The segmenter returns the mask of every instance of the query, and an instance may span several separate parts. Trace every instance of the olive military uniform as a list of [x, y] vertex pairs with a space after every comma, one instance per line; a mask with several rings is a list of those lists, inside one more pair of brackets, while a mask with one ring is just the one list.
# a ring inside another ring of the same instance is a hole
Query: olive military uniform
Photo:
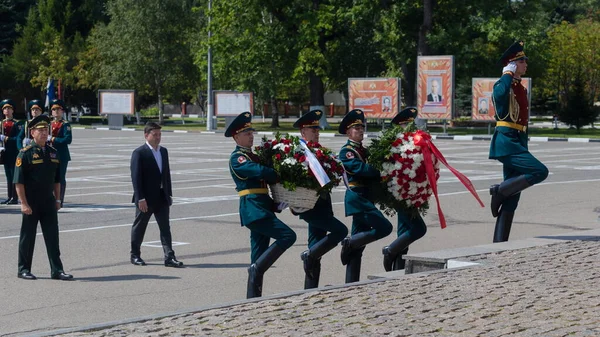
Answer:
[[[360, 268], [362, 255], [365, 245], [389, 235], [393, 229], [392, 225], [376, 207], [369, 195], [370, 189], [369, 185], [378, 183], [380, 176], [380, 172], [368, 164], [368, 150], [360, 143], [350, 140], [340, 149], [339, 157], [348, 176], [349, 188], [346, 192], [344, 201], [345, 207], [345, 215], [353, 217], [351, 233], [351, 237], [342, 240], [342, 264], [347, 265], [346, 274], [346, 283], [359, 281], [360, 277]], [[364, 126], [364, 115], [361, 110], [356, 109], [349, 112], [340, 123], [339, 132], [345, 134], [349, 128], [357, 126]]]
[[[507, 241], [509, 236], [514, 214], [517, 207], [521, 191], [546, 179], [548, 175], [548, 169], [528, 151], [528, 135], [527, 131], [529, 111], [527, 91], [512, 71], [504, 71], [501, 77], [494, 85], [492, 97], [496, 112], [496, 127], [490, 145], [489, 158], [499, 160], [503, 165], [504, 182], [498, 185], [492, 185], [489, 192], [492, 196], [491, 209], [493, 216], [497, 218], [493, 242]], [[506, 50], [500, 61], [505, 67], [511, 62], [527, 59], [523, 51], [523, 41], [517, 41]]]
[[[21, 278], [35, 279], [31, 273], [31, 268], [36, 236], [37, 223], [40, 223], [46, 247], [51, 269], [51, 277], [57, 279], [69, 279], [73, 277], [63, 273], [63, 266], [60, 257], [58, 222], [56, 200], [54, 193], [56, 184], [60, 183], [59, 170], [59, 159], [56, 149], [48, 145], [40, 146], [33, 141], [29, 146], [24, 147], [17, 155], [15, 173], [13, 183], [24, 185], [25, 199], [21, 202], [26, 202], [32, 210], [31, 215], [23, 214], [19, 243], [18, 274]], [[32, 128], [47, 128], [49, 120], [48, 116], [43, 115], [34, 118], [30, 124]], [[22, 277], [30, 274], [31, 277]]]

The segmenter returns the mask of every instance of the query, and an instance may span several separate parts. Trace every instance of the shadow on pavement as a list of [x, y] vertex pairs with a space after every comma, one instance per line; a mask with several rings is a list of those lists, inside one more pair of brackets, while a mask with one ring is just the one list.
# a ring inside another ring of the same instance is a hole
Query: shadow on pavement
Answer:
[[185, 264], [186, 269], [187, 268], [196, 268], [211, 269], [215, 269], [236, 268], [248, 268], [250, 264], [246, 263], [245, 264], [239, 263], [227, 263], [223, 264], [205, 263], [201, 263], [199, 264]]
[[174, 279], [178, 279], [181, 277], [169, 276], [152, 275], [144, 274], [133, 274], [131, 275], [116, 275], [110, 276], [88, 277], [75, 277], [74, 281], [91, 282], [99, 282], [122, 281], [132, 281], [146, 279], [156, 279], [165, 280]]

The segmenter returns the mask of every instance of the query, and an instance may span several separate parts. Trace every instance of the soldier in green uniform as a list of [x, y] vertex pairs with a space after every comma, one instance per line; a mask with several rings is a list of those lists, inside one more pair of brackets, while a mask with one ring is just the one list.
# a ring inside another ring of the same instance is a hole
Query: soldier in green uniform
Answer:
[[[405, 269], [405, 261], [401, 256], [408, 253], [409, 245], [422, 237], [426, 234], [427, 228], [425, 223], [419, 213], [409, 214], [400, 209], [396, 209], [397, 217], [397, 237], [390, 245], [383, 247], [383, 264], [386, 271]], [[409, 107], [399, 112], [391, 121], [392, 125], [403, 125], [414, 121], [419, 111], [414, 107]]]
[[64, 272], [60, 256], [58, 221], [57, 212], [60, 208], [60, 202], [58, 198], [60, 191], [59, 173], [58, 169], [59, 163], [58, 154], [54, 148], [46, 144], [48, 135], [48, 128], [50, 120], [46, 114], [34, 118], [28, 123], [33, 139], [31, 144], [21, 149], [16, 159], [14, 181], [17, 193], [21, 201], [22, 221], [19, 244], [18, 271], [18, 278], [33, 280], [37, 279], [31, 272], [31, 268], [38, 222], [40, 223], [46, 247], [51, 269], [51, 278], [61, 280], [71, 280], [73, 276]]
[[[31, 143], [31, 136], [29, 133], [29, 128], [30, 130], [29, 124], [31, 120], [25, 120], [18, 123], [19, 134], [18, 132], [16, 143], [18, 149], [20, 150]], [[31, 114], [31, 119], [32, 119], [43, 114], [43, 105], [40, 100], [35, 99], [28, 102], [27, 107], [28, 110]]]
[[14, 109], [14, 104], [12, 100], [8, 99], [4, 99], [0, 103], [4, 118], [1, 122], [0, 142], [4, 148], [3, 159], [3, 164], [7, 182], [7, 199], [1, 202], [0, 204], [18, 204], [19, 200], [13, 182], [15, 163], [18, 151], [16, 144], [17, 136], [19, 132], [17, 122], [13, 117]]
[[348, 141], [340, 150], [339, 157], [348, 176], [349, 186], [345, 195], [345, 216], [353, 216], [351, 236], [342, 241], [341, 261], [343, 265], [347, 265], [346, 274], [346, 283], [359, 281], [362, 254], [365, 245], [387, 236], [392, 232], [393, 226], [375, 206], [369, 195], [370, 185], [378, 183], [380, 179], [380, 172], [368, 164], [369, 151], [361, 145], [364, 137], [365, 116], [361, 110], [355, 109], [345, 115], [339, 126], [339, 133], [348, 135]]
[[[240, 198], [239, 210], [241, 225], [250, 229], [251, 256], [251, 264], [248, 270], [247, 298], [262, 297], [263, 275], [284, 252], [293, 245], [296, 240], [296, 233], [276, 217], [274, 211], [280, 211], [288, 205], [282, 204], [276, 205], [269, 195], [267, 185], [277, 182], [277, 174], [273, 169], [259, 164], [259, 159], [252, 151], [254, 137], [251, 123], [252, 115], [248, 112], [244, 112], [236, 117], [225, 131], [225, 137], [233, 137], [237, 145], [230, 157], [229, 168]], [[274, 243], [269, 245], [271, 238], [275, 239]]]
[[501, 78], [494, 84], [492, 98], [496, 112], [496, 127], [490, 145], [489, 158], [499, 160], [503, 165], [504, 181], [500, 184], [490, 186], [492, 216], [497, 217], [493, 242], [502, 242], [508, 240], [515, 211], [517, 207], [521, 191], [546, 179], [548, 175], [548, 169], [528, 151], [528, 135], [527, 131], [529, 115], [528, 97], [527, 92], [521, 82], [521, 76], [526, 72], [528, 59], [523, 51], [524, 41], [518, 41], [511, 45], [504, 53], [499, 62], [504, 66]]
[[[300, 213], [298, 217], [308, 223], [308, 250], [304, 251], [301, 255], [305, 272], [305, 289], [315, 288], [318, 287], [321, 268], [321, 257], [334, 248], [347, 236], [348, 232], [346, 225], [334, 217], [332, 206], [331, 195], [325, 197], [321, 196], [318, 200], [313, 209]], [[312, 110], [298, 119], [292, 127], [299, 128], [302, 139], [313, 146], [318, 144], [320, 127], [319, 121], [323, 114], [321, 110]]]
[[71, 159], [68, 146], [72, 141], [72, 137], [71, 126], [69, 122], [63, 119], [63, 117], [65, 106], [63, 101], [59, 99], [53, 99], [50, 103], [52, 117], [54, 118], [51, 124], [51, 130], [52, 134], [48, 137], [49, 144], [51, 144], [58, 152], [60, 163], [59, 169], [61, 181], [60, 200], [62, 201], [61, 208], [63, 204], [66, 187], [66, 175], [68, 163]]

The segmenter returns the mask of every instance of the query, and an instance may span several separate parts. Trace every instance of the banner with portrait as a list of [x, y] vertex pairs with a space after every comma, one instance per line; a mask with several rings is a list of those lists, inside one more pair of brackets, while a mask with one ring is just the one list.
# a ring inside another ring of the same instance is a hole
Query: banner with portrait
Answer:
[[400, 93], [400, 78], [349, 78], [348, 82], [349, 104], [349, 110], [356, 109], [362, 109], [367, 118], [386, 119], [391, 119], [399, 112], [399, 108], [401, 104]]
[[[472, 110], [471, 119], [475, 121], [495, 121], [495, 108], [492, 101], [493, 86], [500, 78], [472, 78]], [[522, 78], [521, 84], [526, 88], [528, 94], [529, 106], [531, 102], [531, 78]]]
[[419, 56], [417, 61], [418, 65], [417, 76], [417, 102], [419, 113], [418, 117], [426, 119], [451, 119], [452, 117], [454, 102], [454, 56]]

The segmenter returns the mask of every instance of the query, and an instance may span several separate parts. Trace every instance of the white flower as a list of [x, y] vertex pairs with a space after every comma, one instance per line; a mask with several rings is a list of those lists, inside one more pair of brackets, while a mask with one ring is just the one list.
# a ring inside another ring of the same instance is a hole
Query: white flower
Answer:
[[284, 151], [286, 146], [287, 145], [283, 143], [279, 143], [272, 147], [274, 148], [272, 149]]
[[289, 157], [291, 158], [287, 158], [281, 163], [284, 165], [290, 166], [294, 166], [297, 162], [297, 160], [293, 158]]

